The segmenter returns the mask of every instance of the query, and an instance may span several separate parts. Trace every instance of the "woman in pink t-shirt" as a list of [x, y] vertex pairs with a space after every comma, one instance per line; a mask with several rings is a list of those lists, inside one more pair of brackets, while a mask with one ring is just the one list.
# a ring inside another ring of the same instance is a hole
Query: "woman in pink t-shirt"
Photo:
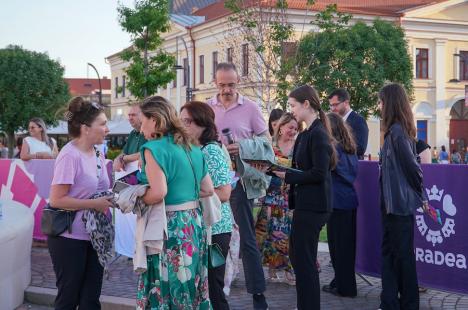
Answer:
[[86, 101], [81, 97], [75, 97], [70, 101], [66, 117], [68, 121], [68, 131], [73, 140], [63, 147], [56, 160], [50, 195], [50, 203], [53, 208], [76, 211], [71, 232], [66, 232], [57, 237], [48, 236], [48, 246], [57, 280], [58, 293], [55, 302], [55, 309], [75, 309], [75, 308], [91, 310], [101, 308], [99, 300], [102, 285], [103, 269], [99, 262], [97, 254], [91, 244], [89, 236], [85, 229], [82, 217], [84, 210], [91, 209], [106, 213], [112, 205], [108, 197], [89, 199], [93, 194], [109, 189], [109, 181], [103, 155], [95, 152], [94, 145], [101, 144], [108, 133], [107, 120], [102, 106]]

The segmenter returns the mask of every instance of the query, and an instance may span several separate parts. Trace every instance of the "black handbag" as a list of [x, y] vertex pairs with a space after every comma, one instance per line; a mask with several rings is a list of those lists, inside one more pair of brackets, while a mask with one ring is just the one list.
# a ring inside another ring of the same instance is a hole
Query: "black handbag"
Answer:
[[51, 207], [48, 203], [44, 209], [43, 208], [41, 219], [41, 230], [43, 234], [54, 237], [58, 236], [67, 230], [70, 234], [72, 231], [72, 224], [76, 214], [76, 211], [70, 211]]

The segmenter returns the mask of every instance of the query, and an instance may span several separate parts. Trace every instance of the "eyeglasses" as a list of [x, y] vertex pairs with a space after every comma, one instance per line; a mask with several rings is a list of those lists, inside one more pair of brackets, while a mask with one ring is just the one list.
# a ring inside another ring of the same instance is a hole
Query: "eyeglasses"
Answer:
[[192, 119], [188, 118], [183, 118], [181, 119], [184, 125], [187, 126], [192, 125], [190, 124], [194, 121]]
[[332, 104], [332, 103], [329, 104], [331, 108], [333, 108], [338, 106], [344, 102], [345, 101], [340, 101], [340, 102]]
[[29, 129], [27, 130], [34, 130], [32, 129], [42, 128], [39, 126], [32, 126], [27, 128]]

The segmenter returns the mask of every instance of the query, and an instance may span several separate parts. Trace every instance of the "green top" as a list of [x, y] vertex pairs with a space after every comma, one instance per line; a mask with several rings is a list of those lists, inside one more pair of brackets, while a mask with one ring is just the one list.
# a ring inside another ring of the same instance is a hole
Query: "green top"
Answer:
[[[202, 149], [203, 154], [208, 167], [208, 172], [213, 182], [215, 188], [220, 186], [229, 184], [231, 183], [231, 179], [229, 171], [229, 163], [230, 159], [226, 156], [224, 151], [216, 143], [210, 143], [205, 146]], [[213, 225], [212, 230], [212, 235], [232, 232], [232, 212], [228, 201], [221, 204], [221, 220]]]
[[139, 178], [140, 183], [144, 184], [148, 184], [147, 175], [145, 169], [146, 164], [144, 158], [144, 150], [149, 149], [155, 160], [161, 168], [165, 175], [167, 184], [168, 191], [164, 201], [168, 205], [175, 205], [198, 199], [199, 193], [195, 189], [195, 180], [190, 162], [187, 156], [189, 154], [193, 164], [197, 181], [197, 188], [199, 192], [201, 180], [207, 175], [207, 167], [200, 148], [192, 146], [190, 151], [186, 151], [182, 146], [175, 143], [172, 135], [168, 135], [158, 139], [149, 141], [142, 146], [141, 151], [141, 157], [143, 160], [142, 172]]
[[123, 149], [123, 154], [128, 155], [132, 154], [137, 153], [139, 152], [143, 144], [145, 144], [147, 141], [141, 133], [134, 129], [130, 133], [128, 137], [127, 141]]

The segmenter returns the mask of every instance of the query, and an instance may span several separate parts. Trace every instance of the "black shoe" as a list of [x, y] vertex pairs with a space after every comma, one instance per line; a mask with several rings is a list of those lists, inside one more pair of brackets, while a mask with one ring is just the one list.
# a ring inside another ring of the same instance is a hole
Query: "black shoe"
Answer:
[[338, 296], [339, 296], [338, 292], [336, 287], [329, 285], [325, 285], [322, 287], [322, 291]]
[[253, 306], [254, 310], [266, 310], [268, 309], [268, 305], [266, 301], [265, 297], [262, 293], [260, 294], [253, 294]]
[[325, 285], [322, 287], [322, 291], [329, 293], [338, 297], [346, 297], [353, 298], [357, 296], [355, 295], [343, 295], [339, 293], [337, 288], [330, 285]]

